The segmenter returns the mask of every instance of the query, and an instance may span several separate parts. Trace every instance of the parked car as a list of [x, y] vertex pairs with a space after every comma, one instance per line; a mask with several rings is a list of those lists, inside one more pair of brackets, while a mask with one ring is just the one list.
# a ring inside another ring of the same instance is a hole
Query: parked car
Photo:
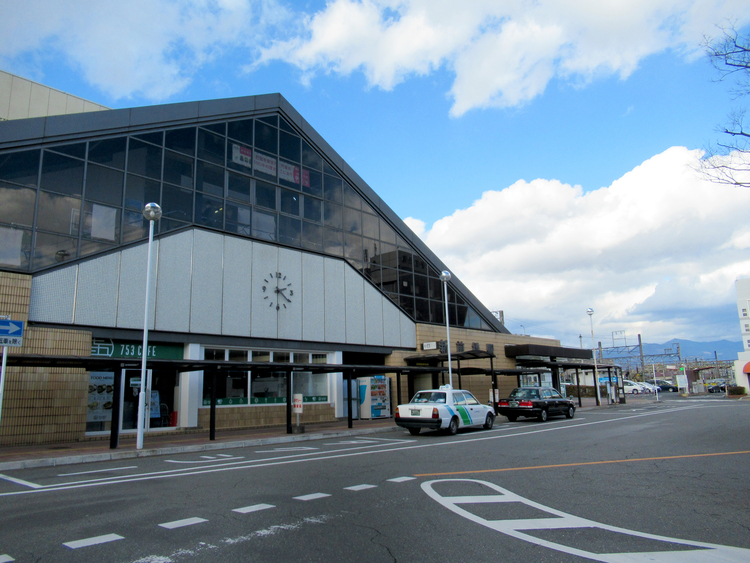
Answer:
[[656, 393], [658, 387], [652, 383], [648, 381], [643, 381], [645, 382], [636, 382], [644, 388], [646, 393]]
[[564, 397], [554, 388], [546, 387], [521, 387], [513, 390], [507, 399], [500, 400], [497, 405], [498, 413], [507, 417], [509, 421], [514, 422], [519, 417], [536, 418], [543, 423], [550, 416], [563, 415], [570, 419], [575, 416], [575, 405], [572, 399]]
[[461, 428], [478, 428], [491, 429], [494, 423], [495, 415], [492, 407], [480, 403], [469, 391], [453, 389], [450, 385], [444, 385], [438, 389], [418, 391], [408, 404], [400, 405], [394, 410], [394, 417], [396, 425], [407, 429], [413, 435], [419, 434], [422, 429], [443, 430], [454, 436]]
[[626, 394], [641, 394], [645, 393], [645, 389], [640, 383], [630, 380], [623, 380], [623, 389]]
[[716, 379], [714, 380], [710, 380], [706, 382], [706, 388], [709, 393], [721, 393], [726, 391], [726, 380]]
[[656, 383], [662, 391], [672, 392], [676, 392], [679, 390], [677, 386], [670, 382], [665, 380], [656, 380]]

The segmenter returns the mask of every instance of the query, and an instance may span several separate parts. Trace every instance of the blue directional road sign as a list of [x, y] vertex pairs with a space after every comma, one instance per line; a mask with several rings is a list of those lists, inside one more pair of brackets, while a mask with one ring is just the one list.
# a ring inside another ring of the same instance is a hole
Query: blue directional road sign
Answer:
[[23, 340], [24, 322], [2, 319], [0, 319], [0, 346], [14, 346], [19, 347], [23, 345]]

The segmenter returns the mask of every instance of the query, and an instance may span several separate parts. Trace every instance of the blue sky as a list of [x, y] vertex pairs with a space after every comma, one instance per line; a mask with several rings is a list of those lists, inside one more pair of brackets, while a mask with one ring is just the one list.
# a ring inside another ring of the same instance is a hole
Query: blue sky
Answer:
[[21, 4], [2, 0], [0, 63], [2, 69], [114, 108], [280, 92], [491, 310], [504, 310], [511, 332], [554, 337], [571, 346], [590, 332], [586, 309], [593, 306], [598, 340], [623, 329], [634, 342], [639, 332], [645, 341], [740, 339], [733, 280], [750, 274], [750, 227], [746, 226], [749, 192], [709, 183], [695, 171], [701, 150], [721, 139], [716, 131], [733, 107], [741, 106], [704, 58], [700, 42], [731, 20], [745, 32], [750, 21], [748, 0], [513, 1], [477, 0], [467, 3], [436, 0], [338, 0], [307, 2], [236, 0], [134, 0], [126, 4], [103, 0], [30, 0]]

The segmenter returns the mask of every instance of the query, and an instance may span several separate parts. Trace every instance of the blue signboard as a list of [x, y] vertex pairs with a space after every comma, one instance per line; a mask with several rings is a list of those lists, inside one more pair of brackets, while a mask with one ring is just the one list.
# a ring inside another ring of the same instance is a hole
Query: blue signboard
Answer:
[[23, 339], [24, 321], [15, 321], [7, 319], [0, 319], [0, 346], [14, 346], [19, 347], [23, 345]]

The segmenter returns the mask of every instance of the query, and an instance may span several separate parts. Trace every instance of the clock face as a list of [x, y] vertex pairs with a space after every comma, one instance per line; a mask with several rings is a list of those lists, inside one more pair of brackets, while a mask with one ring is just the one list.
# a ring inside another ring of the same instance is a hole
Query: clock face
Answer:
[[286, 309], [292, 303], [294, 294], [292, 283], [280, 271], [273, 273], [263, 279], [264, 285], [261, 287], [264, 294], [264, 302], [268, 302], [268, 307], [274, 307], [277, 311], [282, 308]]

